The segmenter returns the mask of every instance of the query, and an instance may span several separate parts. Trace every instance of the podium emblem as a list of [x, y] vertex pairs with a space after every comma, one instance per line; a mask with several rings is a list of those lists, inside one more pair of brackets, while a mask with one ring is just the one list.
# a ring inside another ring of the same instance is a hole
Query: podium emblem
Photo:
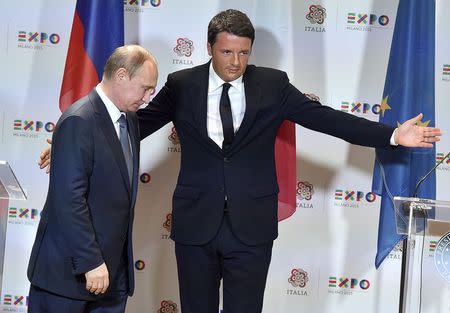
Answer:
[[450, 284], [450, 231], [447, 234], [440, 238], [436, 246], [434, 256], [435, 265], [439, 274], [440, 274], [442, 278]]

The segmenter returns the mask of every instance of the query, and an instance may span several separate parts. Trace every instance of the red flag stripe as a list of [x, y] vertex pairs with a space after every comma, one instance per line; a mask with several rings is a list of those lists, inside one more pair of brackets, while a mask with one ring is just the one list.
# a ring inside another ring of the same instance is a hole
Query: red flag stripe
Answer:
[[295, 124], [289, 121], [285, 121], [280, 128], [277, 135], [275, 147], [275, 156], [278, 182], [280, 190], [278, 197], [278, 221], [288, 218], [295, 213], [296, 207], [296, 156], [295, 133]]
[[98, 77], [95, 66], [89, 56], [86, 54], [84, 46], [84, 28], [76, 11], [75, 12], [72, 29], [66, 61], [62, 86], [60, 96], [60, 110], [63, 111], [76, 101], [89, 93], [91, 89], [95, 87], [98, 83]]

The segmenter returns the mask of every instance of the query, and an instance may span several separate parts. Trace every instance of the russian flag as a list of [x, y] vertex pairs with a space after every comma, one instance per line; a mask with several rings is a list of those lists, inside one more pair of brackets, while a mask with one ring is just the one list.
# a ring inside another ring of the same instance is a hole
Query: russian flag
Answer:
[[295, 213], [296, 209], [296, 156], [295, 133], [295, 124], [289, 121], [284, 121], [277, 134], [275, 148], [275, 155], [277, 174], [278, 183], [280, 190], [278, 197], [278, 221], [288, 218]]
[[98, 83], [102, 79], [103, 68], [110, 54], [118, 47], [124, 45], [124, 7], [123, 0], [77, 0], [66, 61], [62, 85], [60, 95], [60, 110], [63, 111], [76, 101], [90, 92]]

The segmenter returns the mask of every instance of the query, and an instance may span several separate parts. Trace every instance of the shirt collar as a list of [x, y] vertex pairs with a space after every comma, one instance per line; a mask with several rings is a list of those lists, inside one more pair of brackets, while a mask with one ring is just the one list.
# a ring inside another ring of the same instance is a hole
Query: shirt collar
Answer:
[[[216, 73], [213, 67], [211, 61], [209, 69], [209, 77], [208, 92], [213, 92], [222, 87], [222, 86], [225, 82], [225, 81], [221, 79], [219, 75]], [[242, 91], [243, 85], [243, 77], [242, 75], [238, 78], [230, 82], [229, 83], [240, 92]]]
[[118, 121], [122, 114], [120, 110], [114, 104], [106, 95], [103, 91], [100, 86], [100, 84], [98, 84], [95, 88], [98, 94], [103, 102], [104, 103], [113, 123], [115, 123]]

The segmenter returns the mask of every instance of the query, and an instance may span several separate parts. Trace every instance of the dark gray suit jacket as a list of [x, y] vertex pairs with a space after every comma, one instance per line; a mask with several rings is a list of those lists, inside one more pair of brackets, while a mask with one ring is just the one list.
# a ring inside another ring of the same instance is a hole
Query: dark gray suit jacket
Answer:
[[53, 135], [51, 172], [48, 194], [39, 225], [28, 268], [28, 278], [32, 284], [53, 293], [76, 299], [94, 300], [98, 297], [86, 291], [84, 273], [95, 268], [105, 261], [110, 275], [110, 283], [114, 280], [122, 254], [125, 250], [127, 260], [129, 284], [128, 294], [133, 294], [134, 286], [132, 242], [132, 228], [136, 196], [139, 159], [139, 135], [136, 114], [127, 114], [133, 155], [134, 171], [132, 186], [130, 186], [127, 169], [120, 142], [108, 112], [97, 92], [93, 90], [89, 95], [79, 100], [65, 111], [60, 118]]

